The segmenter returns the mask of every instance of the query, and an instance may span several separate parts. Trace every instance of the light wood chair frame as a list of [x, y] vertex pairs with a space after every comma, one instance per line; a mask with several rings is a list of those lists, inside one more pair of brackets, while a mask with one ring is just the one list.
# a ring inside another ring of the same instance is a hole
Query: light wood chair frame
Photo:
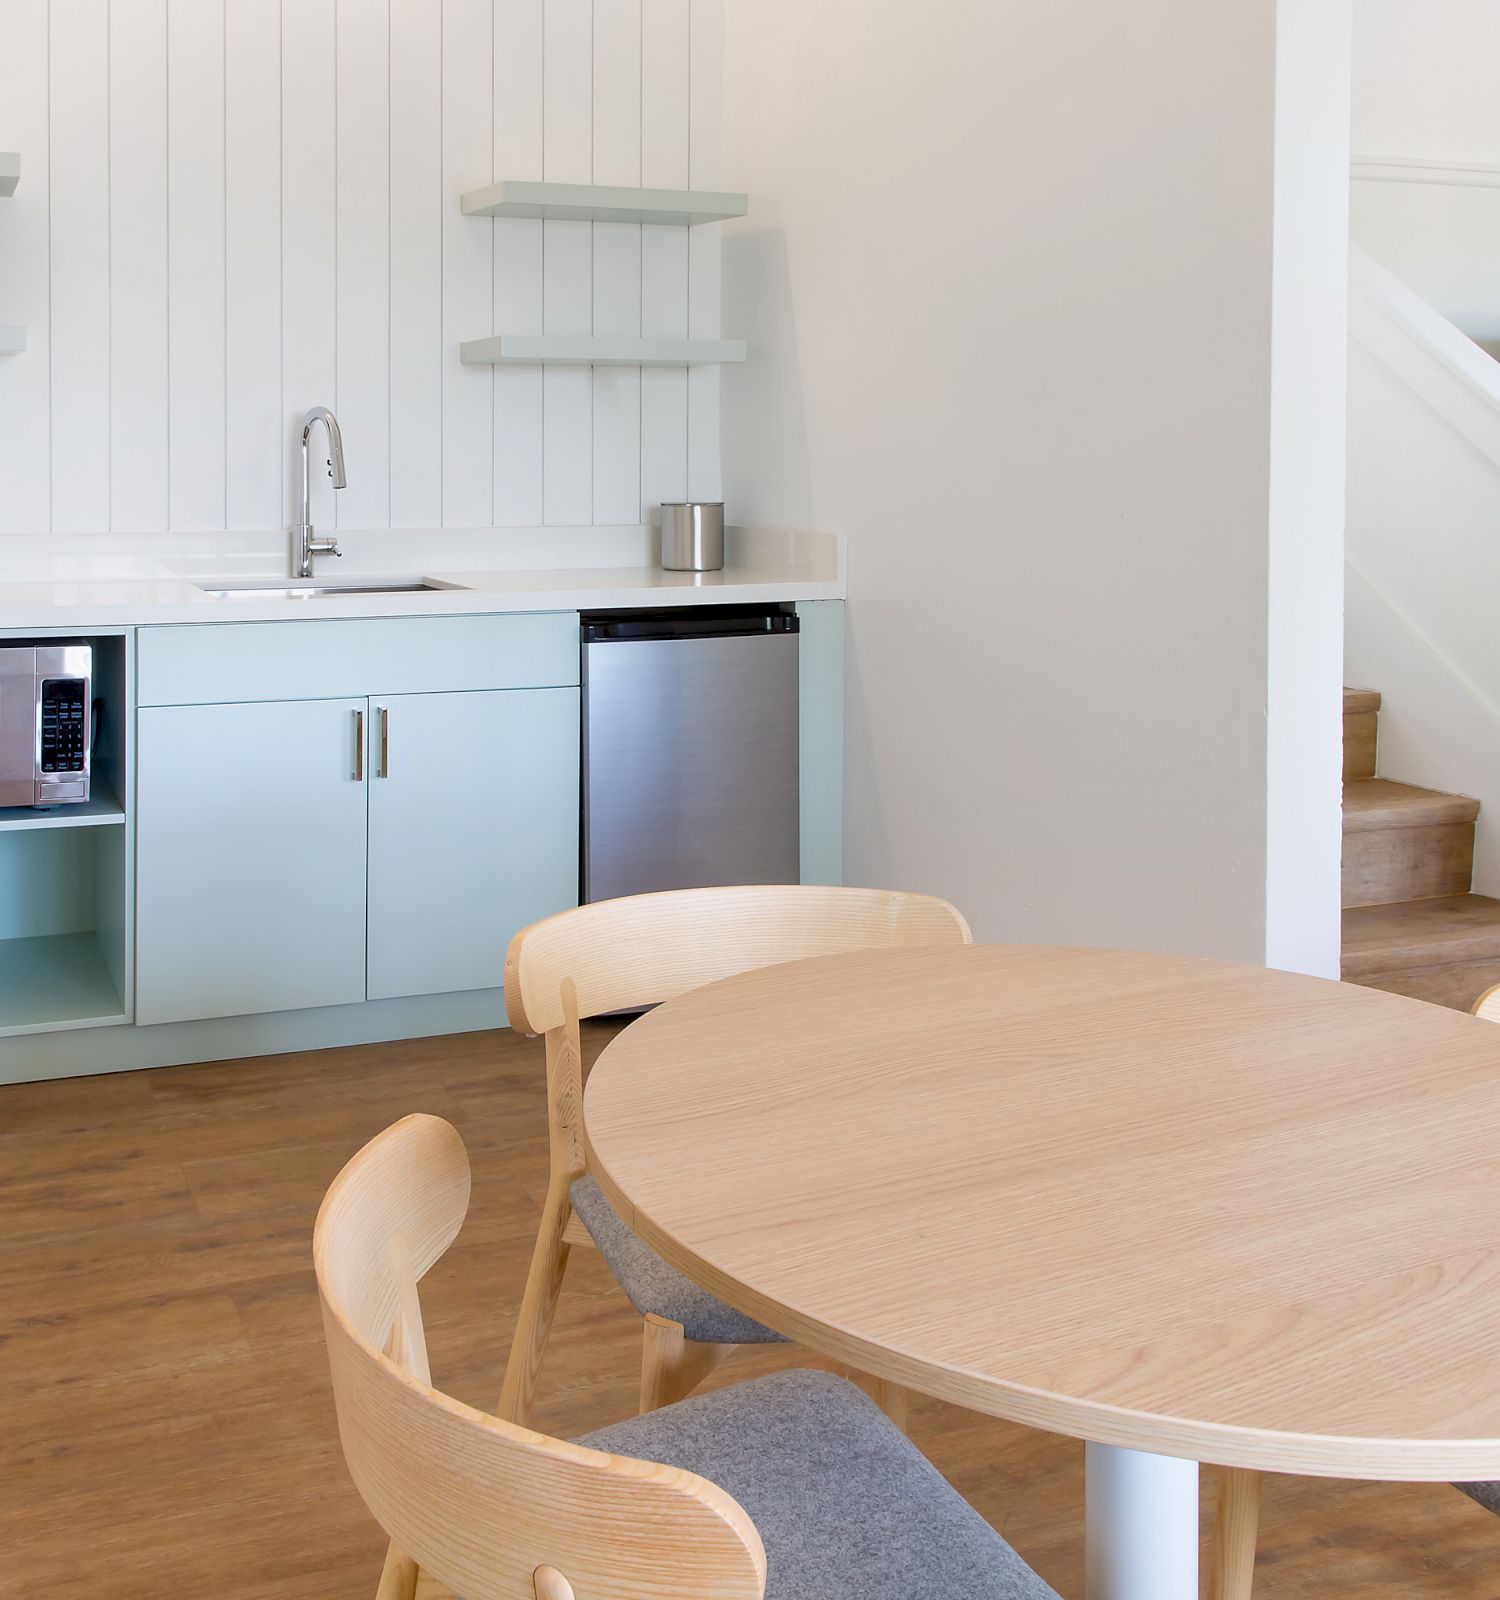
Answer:
[[[1220, 1468], [1208, 1589], [1209, 1600], [1250, 1600], [1257, 1541], [1262, 1474], [1251, 1470]], [[1472, 1016], [1500, 1024], [1500, 983], [1487, 988], [1470, 1006]]]
[[[781, 961], [874, 948], [973, 942], [968, 923], [952, 905], [930, 897], [878, 890], [776, 886], [674, 892], [603, 902], [559, 914], [520, 931], [511, 942], [505, 969], [506, 1008], [512, 1028], [545, 1040], [549, 1142], [548, 1187], [498, 1408], [500, 1417], [522, 1424], [528, 1418], [572, 1245], [594, 1246], [567, 1199], [571, 1182], [586, 1174], [580, 1018], [661, 1002], [710, 982]], [[1262, 1473], [1221, 1467], [1207, 1586], [1208, 1600], [1251, 1600]], [[688, 1340], [680, 1324], [650, 1314], [644, 1318], [640, 1407], [642, 1413], [686, 1396], [736, 1347]], [[876, 1380], [872, 1392], [890, 1417], [905, 1426], [907, 1396], [899, 1387]]]
[[574, 1592], [631, 1600], [763, 1600], [767, 1560], [759, 1533], [741, 1506], [717, 1485], [684, 1470], [610, 1454], [551, 1438], [470, 1408], [432, 1388], [417, 1282], [446, 1251], [462, 1225], [469, 1201], [469, 1163], [461, 1140], [451, 1125], [433, 1116], [413, 1115], [385, 1130], [355, 1155], [328, 1189], [316, 1224], [313, 1253], [343, 1452], [361, 1496], [390, 1539], [376, 1600], [414, 1600], [420, 1578], [475, 1600], [574, 1600]]
[[[652, 1005], [723, 978], [785, 961], [874, 949], [973, 942], [968, 923], [952, 905], [935, 897], [874, 889], [792, 885], [683, 890], [597, 902], [539, 921], [515, 935], [504, 968], [507, 1013], [513, 1029], [545, 1039], [549, 1141], [548, 1187], [498, 1407], [499, 1416], [523, 1424], [529, 1415], [571, 1248], [594, 1243], [570, 1206], [569, 1186], [588, 1172], [581, 1103], [584, 1085], [579, 1019]], [[688, 1339], [682, 1324], [649, 1314], [644, 1319], [640, 1395], [642, 1413], [685, 1397], [737, 1347]], [[871, 1379], [874, 1396], [891, 1418], [904, 1426], [907, 1397], [895, 1386]]]
[[[1257, 1541], [1262, 1474], [1252, 1470], [1220, 1468], [1208, 1591], [1209, 1600], [1250, 1600]], [[1500, 1022], [1500, 983], [1485, 990], [1473, 1003], [1470, 1013], [1487, 1021]]]

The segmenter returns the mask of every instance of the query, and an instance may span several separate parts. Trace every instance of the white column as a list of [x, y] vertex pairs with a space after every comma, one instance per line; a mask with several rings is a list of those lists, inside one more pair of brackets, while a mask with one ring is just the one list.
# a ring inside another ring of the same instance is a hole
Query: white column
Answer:
[[1198, 1463], [1088, 1442], [1086, 1446], [1086, 1600], [1197, 1600], [1199, 1520]]

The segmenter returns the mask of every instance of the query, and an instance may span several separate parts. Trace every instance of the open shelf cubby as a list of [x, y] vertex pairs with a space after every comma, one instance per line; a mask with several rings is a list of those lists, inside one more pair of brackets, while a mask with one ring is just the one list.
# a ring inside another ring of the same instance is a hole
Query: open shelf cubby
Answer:
[[105, 778], [96, 772], [92, 780], [90, 799], [84, 803], [44, 809], [17, 807], [0, 809], [0, 832], [123, 825], [125, 821], [124, 808]]
[[0, 943], [0, 1034], [17, 1034], [120, 1024], [128, 1017], [101, 940], [94, 932], [11, 939]]
[[[125, 1023], [130, 1017], [131, 973], [130, 877], [133, 870], [129, 817], [125, 800], [131, 793], [131, 753], [127, 690], [130, 674], [130, 640], [124, 634], [65, 637], [94, 647], [93, 694], [101, 709], [93, 756], [90, 800], [83, 805], [0, 809], [0, 1036]], [[36, 636], [6, 635], [0, 644], [45, 642]]]
[[126, 830], [122, 828], [73, 828], [0, 833], [0, 1035], [124, 1022], [126, 911], [124, 899]]

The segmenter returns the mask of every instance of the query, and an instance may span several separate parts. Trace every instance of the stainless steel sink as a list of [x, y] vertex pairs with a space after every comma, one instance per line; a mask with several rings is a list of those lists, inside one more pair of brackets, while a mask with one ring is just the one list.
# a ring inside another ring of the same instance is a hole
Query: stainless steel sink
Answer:
[[229, 580], [199, 585], [203, 593], [215, 598], [229, 600], [306, 600], [347, 596], [410, 594], [426, 592], [452, 592], [457, 586], [417, 578], [413, 579], [328, 581], [316, 580]]

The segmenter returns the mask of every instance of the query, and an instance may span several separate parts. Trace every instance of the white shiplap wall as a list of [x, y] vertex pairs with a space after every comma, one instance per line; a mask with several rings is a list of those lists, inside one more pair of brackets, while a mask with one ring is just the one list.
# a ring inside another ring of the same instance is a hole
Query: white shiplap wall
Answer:
[[285, 526], [295, 490], [295, 425], [309, 404], [331, 403], [343, 424], [350, 484], [340, 497], [319, 484], [314, 519], [350, 528], [636, 524], [662, 499], [719, 497], [718, 370], [464, 368], [458, 343], [497, 332], [716, 335], [719, 315], [719, 229], [463, 218], [459, 193], [504, 177], [655, 186], [719, 187], [723, 0], [2, 0], [0, 148], [21, 151], [23, 177], [14, 197], [0, 202], [0, 321], [27, 324], [29, 350], [0, 360], [0, 533], [257, 529]]

